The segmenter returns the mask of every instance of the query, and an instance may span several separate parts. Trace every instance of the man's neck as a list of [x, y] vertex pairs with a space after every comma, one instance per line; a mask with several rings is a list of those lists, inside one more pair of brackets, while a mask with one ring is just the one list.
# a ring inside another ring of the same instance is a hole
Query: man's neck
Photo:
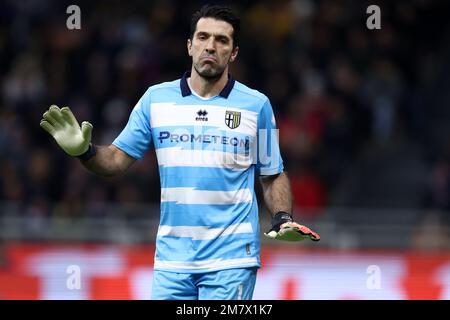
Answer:
[[190, 81], [190, 85], [195, 92], [200, 96], [204, 98], [208, 98], [216, 96], [222, 91], [226, 84], [228, 80], [228, 69], [227, 67], [219, 78], [211, 79], [205, 78], [200, 76], [192, 66]]

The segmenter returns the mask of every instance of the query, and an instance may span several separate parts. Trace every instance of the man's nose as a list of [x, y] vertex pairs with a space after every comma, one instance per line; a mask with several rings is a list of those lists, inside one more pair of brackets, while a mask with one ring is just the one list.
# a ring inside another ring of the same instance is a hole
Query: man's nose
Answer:
[[215, 52], [215, 49], [214, 40], [212, 37], [207, 41], [206, 46], [205, 48], [206, 52], [210, 53], [210, 54]]

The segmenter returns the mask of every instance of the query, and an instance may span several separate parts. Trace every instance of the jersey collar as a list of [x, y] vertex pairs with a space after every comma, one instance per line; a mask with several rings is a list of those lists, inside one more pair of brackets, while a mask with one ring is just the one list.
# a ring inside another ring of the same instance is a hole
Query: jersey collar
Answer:
[[[186, 71], [183, 75], [180, 81], [180, 85], [182, 96], [185, 97], [191, 95], [192, 93], [187, 82], [187, 78], [190, 77], [191, 73], [190, 71]], [[233, 88], [235, 83], [234, 79], [230, 73], [228, 73], [228, 80], [225, 86], [219, 94], [219, 96], [223, 97], [223, 98], [227, 99], [230, 93]]]

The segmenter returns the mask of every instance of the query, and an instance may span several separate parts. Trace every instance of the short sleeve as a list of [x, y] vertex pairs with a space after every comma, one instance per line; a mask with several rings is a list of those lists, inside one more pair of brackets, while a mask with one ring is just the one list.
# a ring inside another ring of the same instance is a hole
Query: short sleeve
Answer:
[[275, 175], [283, 172], [284, 168], [279, 146], [279, 136], [272, 107], [269, 100], [267, 99], [262, 108], [258, 116], [257, 151], [257, 162], [256, 166], [257, 172], [261, 175]]
[[152, 134], [150, 122], [150, 94], [148, 90], [136, 104], [131, 113], [127, 124], [120, 134], [113, 142], [114, 145], [135, 159], [142, 159], [146, 151], [150, 149], [152, 142]]

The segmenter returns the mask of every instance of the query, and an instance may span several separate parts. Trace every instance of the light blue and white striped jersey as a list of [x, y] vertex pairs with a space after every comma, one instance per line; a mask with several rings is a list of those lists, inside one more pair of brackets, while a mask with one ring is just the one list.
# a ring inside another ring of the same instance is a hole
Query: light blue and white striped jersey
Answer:
[[255, 175], [273, 175], [283, 171], [283, 164], [280, 154], [274, 115], [269, 99], [264, 95], [234, 80], [230, 75], [227, 84], [219, 95], [208, 99], [202, 98], [191, 92], [186, 79], [191, 75], [187, 71], [181, 79], [152, 86], [144, 94], [132, 111], [128, 123], [113, 144], [134, 158], [141, 159], [147, 150], [154, 146], [159, 167], [161, 188], [161, 209], [160, 224], [157, 236], [154, 269], [184, 273], [201, 273], [224, 269], [260, 266], [260, 234], [257, 202], [254, 187]]

